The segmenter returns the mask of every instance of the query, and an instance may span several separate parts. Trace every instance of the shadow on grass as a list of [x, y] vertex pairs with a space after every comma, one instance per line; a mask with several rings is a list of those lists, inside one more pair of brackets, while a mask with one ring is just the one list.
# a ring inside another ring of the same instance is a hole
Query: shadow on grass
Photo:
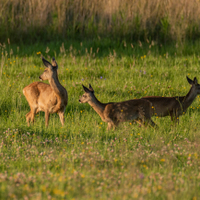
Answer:
[[[55, 41], [34, 41], [31, 45], [21, 42], [19, 44], [15, 44], [8, 45], [7, 43], [5, 50], [9, 52], [12, 48], [15, 53], [20, 45], [20, 49], [26, 49], [26, 51], [19, 51], [18, 54], [19, 57], [30, 56], [40, 51], [45, 57], [52, 57], [56, 55], [59, 55], [61, 50], [62, 44], [64, 44], [65, 51], [62, 55], [69, 55], [73, 52], [76, 57], [88, 55], [92, 58], [95, 54], [95, 57], [99, 58], [115, 55], [119, 58], [125, 56], [129, 56], [131, 59], [134, 56], [139, 58], [142, 56], [147, 55], [150, 50], [152, 55], [164, 55], [167, 51], [172, 56], [185, 56], [192, 55], [197, 52], [197, 44], [195, 47], [194, 42], [186, 42], [175, 49], [176, 42], [172, 42], [164, 45], [160, 42], [155, 42], [155, 45], [151, 46], [151, 50], [149, 47], [150, 43], [144, 42], [140, 43], [137, 41], [129, 41], [125, 39], [120, 39], [102, 38], [104, 39], [97, 38], [93, 38], [81, 39], [73, 38], [69, 40], [59, 39]], [[35, 66], [36, 65], [40, 64], [39, 58], [37, 61], [34, 61]], [[45, 54], [47, 47], [52, 50]], [[124, 41], [127, 44], [124, 47]]]

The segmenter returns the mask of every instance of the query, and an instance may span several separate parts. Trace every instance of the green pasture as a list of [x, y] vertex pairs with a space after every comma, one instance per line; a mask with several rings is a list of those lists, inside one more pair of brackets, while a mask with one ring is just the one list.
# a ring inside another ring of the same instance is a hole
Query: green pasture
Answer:
[[[2, 44], [0, 48], [0, 86], [1, 90], [0, 101], [0, 199], [121, 199], [188, 199], [195, 200], [200, 198], [200, 100], [198, 96], [187, 111], [185, 115], [181, 116], [179, 125], [174, 125], [168, 117], [162, 118], [152, 117], [153, 121], [158, 125], [158, 129], [140, 127], [135, 123], [129, 122], [123, 123], [114, 131], [106, 131], [107, 126], [89, 105], [79, 103], [79, 97], [84, 93], [82, 83], [86, 86], [90, 83], [95, 91], [96, 97], [102, 102], [114, 102], [154, 95], [165, 96], [185, 96], [190, 89], [186, 76], [192, 79], [196, 76], [200, 83], [199, 65], [200, 61], [199, 53], [200, 47], [200, 42], [180, 44], [163, 45], [152, 41], [131, 43], [99, 39], [95, 41], [59, 41], [42, 44], [36, 43], [30, 46], [26, 45]], [[60, 82], [68, 91], [69, 101], [65, 114], [65, 125], [62, 126], [57, 114], [50, 114], [49, 127], [45, 128], [44, 113], [40, 112], [35, 118], [35, 124], [28, 128], [25, 117], [29, 110], [29, 106], [22, 92], [22, 88], [35, 81], [39, 81], [39, 77], [44, 69], [41, 59], [41, 53], [49, 62], [54, 55], [59, 67], [58, 74]]]

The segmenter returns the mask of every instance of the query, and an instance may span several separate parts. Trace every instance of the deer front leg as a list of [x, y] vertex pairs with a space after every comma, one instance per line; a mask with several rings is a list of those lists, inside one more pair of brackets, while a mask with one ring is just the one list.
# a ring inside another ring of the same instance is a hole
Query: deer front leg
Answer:
[[45, 112], [45, 123], [46, 127], [48, 127], [49, 117], [50, 114], [48, 110]]

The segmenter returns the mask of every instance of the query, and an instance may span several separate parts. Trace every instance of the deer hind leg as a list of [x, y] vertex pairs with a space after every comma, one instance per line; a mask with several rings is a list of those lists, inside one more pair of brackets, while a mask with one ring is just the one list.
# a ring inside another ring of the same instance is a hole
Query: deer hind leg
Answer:
[[141, 126], [145, 126], [149, 125], [153, 127], [154, 127], [158, 126], [152, 121], [154, 120], [143, 118], [139, 118], [136, 120], [135, 121], [139, 124], [140, 128]]
[[111, 130], [113, 128], [114, 131], [115, 129], [118, 124], [119, 123], [114, 123], [111, 119], [108, 123], [108, 125], [107, 130]]
[[146, 118], [148, 119], [144, 119], [144, 123], [149, 125], [153, 127], [157, 127], [157, 126], [153, 121], [151, 118]]
[[62, 126], [64, 125], [64, 113], [65, 112], [62, 111], [58, 112], [58, 113]]
[[139, 117], [138, 117], [142, 122], [143, 125], [149, 125], [153, 127], [157, 126], [153, 121], [151, 118], [151, 114], [150, 113], [152, 112], [148, 111], [150, 112], [147, 112], [148, 109], [147, 108], [145, 113], [145, 110], [142, 108], [140, 108], [139, 113]]
[[138, 126], [140, 127], [144, 125], [142, 120], [139, 118], [137, 120], [133, 120], [140, 125]]
[[45, 123], [46, 127], [48, 127], [49, 117], [50, 114], [48, 110], [46, 111], [45, 112]]
[[143, 108], [144, 107], [139, 107], [138, 110], [138, 119], [136, 121], [140, 126], [145, 125], [145, 112]]
[[34, 119], [36, 112], [36, 108], [31, 108], [31, 111], [30, 112], [26, 114], [26, 120], [29, 127], [30, 125], [30, 120], [33, 125], [34, 123]]
[[111, 130], [112, 126], [112, 125], [109, 121], [108, 123], [107, 130]]
[[51, 107], [50, 106], [49, 112], [51, 113], [55, 113], [59, 112], [60, 108], [61, 110], [61, 105], [62, 104], [58, 103], [57, 104]]
[[153, 127], [158, 127], [151, 118], [152, 117], [148, 114], [144, 116], [143, 121], [144, 124], [147, 124]]
[[29, 127], [30, 125], [31, 115], [31, 111], [26, 114], [26, 120]]
[[112, 128], [115, 129], [114, 123], [108, 122], [108, 125], [107, 130], [111, 130]]
[[179, 125], [179, 117], [177, 112], [179, 111], [174, 111], [170, 113], [171, 119], [171, 121], [175, 123], [175, 124], [178, 123]]
[[34, 124], [34, 119], [36, 112], [37, 108], [32, 108], [31, 111], [31, 123]]

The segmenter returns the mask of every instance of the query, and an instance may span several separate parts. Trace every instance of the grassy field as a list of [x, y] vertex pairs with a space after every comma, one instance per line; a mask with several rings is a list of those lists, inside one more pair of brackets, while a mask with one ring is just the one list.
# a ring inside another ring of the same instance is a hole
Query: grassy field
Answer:
[[[188, 109], [186, 114], [180, 117], [180, 124], [176, 126], [171, 122], [170, 117], [161, 118], [153, 117], [153, 121], [158, 125], [158, 129], [140, 127], [136, 124], [128, 122], [122, 124], [114, 131], [106, 131], [107, 126], [89, 105], [79, 103], [79, 97], [84, 93], [81, 84], [88, 86], [89, 82], [93, 86], [97, 98], [102, 102], [121, 101], [151, 95], [169, 96], [180, 95], [186, 95], [190, 88], [186, 79], [186, 75], [192, 79], [196, 76], [200, 82], [199, 65], [200, 61], [199, 52], [199, 42], [164, 46], [155, 42], [137, 43], [116, 42], [108, 40], [100, 41], [69, 41], [44, 44], [35, 44], [31, 46], [16, 46], [9, 43], [1, 46], [0, 70], [0, 85], [1, 89], [0, 102], [0, 199], [149, 199], [186, 199], [197, 200], [200, 195], [200, 110], [200, 100], [198, 96]], [[41, 59], [41, 54], [49, 61], [54, 55], [59, 66], [59, 80], [68, 91], [69, 101], [65, 114], [65, 125], [62, 127], [57, 114], [50, 115], [49, 128], [45, 128], [44, 113], [38, 113], [34, 126], [27, 127], [25, 116], [29, 111], [29, 106], [22, 92], [22, 88], [35, 81], [39, 81], [39, 77], [44, 69]]]

